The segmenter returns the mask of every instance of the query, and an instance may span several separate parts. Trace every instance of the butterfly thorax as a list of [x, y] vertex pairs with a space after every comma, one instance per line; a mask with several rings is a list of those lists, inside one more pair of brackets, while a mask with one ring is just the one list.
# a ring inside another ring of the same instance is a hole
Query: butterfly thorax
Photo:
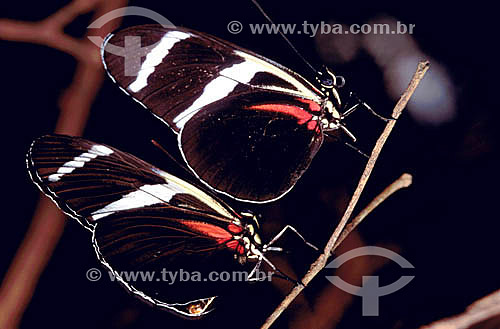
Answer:
[[339, 112], [336, 107], [331, 100], [327, 99], [324, 103], [320, 120], [321, 128], [322, 126], [323, 131], [330, 131], [338, 129], [340, 126], [341, 120], [341, 116]]
[[237, 259], [239, 263], [244, 264], [248, 261], [254, 262], [259, 260], [262, 254], [261, 249], [262, 245], [262, 241], [257, 231], [259, 224], [257, 218], [257, 216], [250, 212], [244, 212], [240, 214], [242, 215], [244, 222], [244, 228], [239, 235], [235, 235], [234, 238], [240, 241], [244, 248], [241, 253], [235, 254], [235, 258]]

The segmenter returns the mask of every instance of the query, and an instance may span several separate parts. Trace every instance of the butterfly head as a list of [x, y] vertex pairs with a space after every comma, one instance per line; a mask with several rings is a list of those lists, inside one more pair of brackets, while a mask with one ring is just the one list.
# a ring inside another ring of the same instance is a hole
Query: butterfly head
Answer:
[[344, 78], [340, 76], [336, 76], [327, 66], [323, 66], [322, 70], [318, 71], [316, 79], [320, 86], [321, 91], [326, 95], [324, 106], [323, 104], [324, 112], [323, 119], [326, 119], [323, 123], [324, 128], [328, 129], [330, 127], [325, 127], [325, 123], [327, 120], [329, 126], [335, 125], [340, 122], [341, 116], [339, 110], [343, 107], [337, 89], [342, 87], [345, 83]]
[[356, 138], [346, 127], [342, 122], [345, 115], [340, 112], [342, 105], [337, 89], [342, 88], [345, 84], [345, 79], [341, 76], [336, 76], [327, 66], [323, 66], [322, 70], [318, 72], [317, 80], [321, 87], [321, 91], [327, 96], [323, 104], [323, 108], [321, 120], [323, 131], [332, 131], [340, 129], [344, 132], [355, 142]]
[[337, 104], [340, 108], [340, 101], [337, 89], [342, 88], [345, 84], [345, 80], [342, 76], [338, 76], [333, 73], [327, 66], [323, 66], [321, 70], [317, 72], [316, 79], [319, 84], [321, 91], [326, 94], [330, 98], [331, 98], [333, 102], [337, 102]]
[[337, 82], [337, 78], [335, 74], [327, 67], [323, 66], [321, 70], [317, 72], [317, 76], [316, 79], [318, 82], [325, 90], [330, 89], [334, 89], [332, 88], [338, 87]]

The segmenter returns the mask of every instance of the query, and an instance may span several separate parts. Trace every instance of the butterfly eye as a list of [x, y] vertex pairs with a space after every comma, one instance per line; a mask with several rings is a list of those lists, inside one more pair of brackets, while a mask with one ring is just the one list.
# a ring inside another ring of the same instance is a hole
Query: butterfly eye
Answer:
[[327, 87], [327, 88], [330, 87], [330, 88], [334, 86], [334, 83], [332, 79], [328, 78], [326, 79], [322, 79], [321, 82], [322, 86]]
[[[317, 80], [321, 85], [324, 88], [331, 89], [335, 87], [338, 87], [338, 83], [337, 78], [333, 72], [329, 70], [326, 66], [324, 66], [321, 71], [318, 72]], [[344, 82], [343, 81], [343, 77], [341, 82], [340, 80], [340, 83]]]

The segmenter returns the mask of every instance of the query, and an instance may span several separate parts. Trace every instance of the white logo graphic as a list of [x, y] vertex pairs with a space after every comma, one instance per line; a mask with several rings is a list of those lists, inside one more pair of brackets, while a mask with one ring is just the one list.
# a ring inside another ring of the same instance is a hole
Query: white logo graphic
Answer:
[[[337, 276], [327, 276], [326, 278], [333, 284], [340, 289], [353, 295], [362, 296], [362, 316], [379, 316], [379, 297], [393, 293], [401, 289], [409, 283], [415, 276], [403, 276], [391, 284], [379, 287], [379, 276], [362, 276], [362, 287], [351, 285]], [[397, 263], [403, 268], [413, 268], [415, 267], [400, 255], [388, 249], [372, 246], [367, 246], [351, 250], [334, 259], [326, 268], [338, 268], [347, 261], [362, 256], [380, 256], [388, 258]]]
[[[107, 43], [103, 51], [125, 58], [124, 65], [125, 65], [124, 72], [125, 76], [137, 76], [141, 63], [141, 58], [147, 55], [160, 41], [159, 41], [154, 44], [143, 47], [141, 45], [141, 37], [129, 35], [124, 37], [124, 47], [114, 45]], [[113, 10], [100, 17], [90, 24], [87, 28], [100, 28], [105, 24], [114, 19], [119, 17], [132, 16], [139, 16], [148, 18], [156, 22], [165, 28], [170, 27], [176, 27], [167, 18], [156, 12], [146, 8], [134, 6], [129, 6]], [[100, 36], [88, 36], [89, 40], [100, 48], [105, 40]], [[108, 38], [112, 36], [113, 35], [109, 35]]]

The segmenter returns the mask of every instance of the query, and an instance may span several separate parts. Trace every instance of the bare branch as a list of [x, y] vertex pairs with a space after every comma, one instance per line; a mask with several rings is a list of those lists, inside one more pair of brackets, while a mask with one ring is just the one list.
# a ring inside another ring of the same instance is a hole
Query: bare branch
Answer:
[[[398, 120], [391, 120], [386, 125], [384, 130], [378, 139], [371, 153], [364, 171], [361, 176], [359, 183], [343, 216], [324, 249], [324, 251], [312, 265], [309, 270], [301, 281], [304, 285], [296, 285], [275, 310], [267, 319], [261, 328], [265, 329], [269, 328], [315, 276], [323, 269], [350, 217], [372, 172], [379, 155], [393, 128]], [[429, 61], [423, 61], [419, 63], [416, 71], [406, 90], [401, 97], [393, 110], [392, 115], [394, 119], [398, 119], [429, 67]]]
[[[496, 317], [500, 316], [500, 290], [499, 290], [475, 302], [468, 307], [465, 312], [459, 315], [438, 321], [426, 326], [421, 327], [421, 329], [464, 329], [471, 328], [472, 326]], [[500, 323], [500, 318], [499, 318], [497, 324], [488, 328], [497, 328]]]
[[352, 222], [346, 225], [344, 230], [335, 244], [332, 250], [336, 250], [337, 248], [344, 240], [364, 219], [368, 215], [379, 205], [383, 202], [390, 196], [397, 191], [403, 188], [409, 187], [412, 182], [412, 176], [406, 172], [390, 185], [387, 187], [365, 207], [352, 221]]
[[[81, 39], [77, 39], [64, 33], [64, 27], [80, 15], [94, 10], [94, 18], [99, 17], [112, 10], [126, 5], [126, 0], [75, 0], [42, 21], [36, 22], [23, 22], [5, 19], [0, 19], [0, 39], [22, 42], [27, 42], [44, 45], [63, 51], [75, 57], [78, 61], [72, 84], [64, 91], [59, 100], [60, 113], [56, 128], [57, 133], [73, 135], [80, 135], [84, 129], [90, 109], [104, 79], [103, 68], [100, 62], [100, 50], [85, 37]], [[30, 301], [40, 277], [63, 231], [65, 222], [65, 215], [47, 198], [42, 196], [35, 211], [29, 229], [17, 251], [0, 287], [0, 328], [17, 328], [23, 313]], [[107, 24], [97, 32], [103, 37], [117, 26]], [[117, 19], [113, 24], [119, 24]]]

